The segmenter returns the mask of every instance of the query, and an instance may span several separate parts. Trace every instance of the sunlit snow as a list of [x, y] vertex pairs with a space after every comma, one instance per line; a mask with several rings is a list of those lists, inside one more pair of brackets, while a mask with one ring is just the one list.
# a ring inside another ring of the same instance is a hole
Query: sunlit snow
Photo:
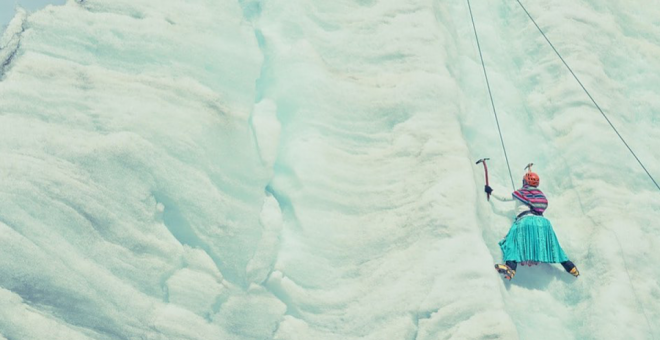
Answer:
[[[347, 340], [420, 339], [660, 339], [660, 192], [515, 1], [471, 1], [514, 183], [519, 186], [525, 164], [532, 162], [550, 202], [548, 213], [563, 249], [583, 274], [576, 280], [557, 264], [521, 267], [512, 282], [505, 282], [492, 268], [502, 257], [497, 243], [506, 233], [515, 214], [506, 203], [485, 201], [483, 167], [474, 161], [489, 156], [490, 183], [504, 196], [513, 190], [486, 86], [466, 1], [378, 0], [240, 0], [236, 1], [70, 0], [64, 6], [49, 6], [33, 14], [19, 9], [0, 40], [0, 339], [228, 339]], [[526, 1], [522, 1], [656, 181], [660, 176], [660, 6], [641, 0]]]

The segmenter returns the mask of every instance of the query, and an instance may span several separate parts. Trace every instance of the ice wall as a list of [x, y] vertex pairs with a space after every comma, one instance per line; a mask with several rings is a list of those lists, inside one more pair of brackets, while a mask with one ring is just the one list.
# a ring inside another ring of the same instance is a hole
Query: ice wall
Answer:
[[452, 16], [444, 4], [420, 1], [386, 2], [339, 2], [265, 1], [254, 24], [263, 37], [264, 71], [259, 81], [260, 100], [273, 104], [282, 127], [274, 177], [269, 187], [282, 206], [285, 216], [280, 249], [273, 273], [264, 284], [287, 304], [287, 313], [275, 337], [285, 339], [434, 339], [438, 337], [475, 338], [515, 335], [515, 330], [498, 293], [498, 283], [489, 265], [481, 267], [477, 264], [491, 261], [478, 226], [475, 207], [476, 194], [467, 147], [459, 125], [460, 103], [454, 99], [462, 95], [447, 65], [456, 58]]
[[[515, 2], [472, 3], [516, 184], [526, 163], [534, 162], [551, 202], [548, 213], [562, 244], [583, 275], [576, 281], [557, 265], [521, 268], [513, 282], [504, 284], [491, 267], [501, 257], [496, 243], [506, 232], [513, 216], [506, 206], [484, 202], [482, 170], [473, 161], [489, 155], [492, 182], [498, 191], [512, 190], [486, 90], [466, 1], [332, 1], [272, 0], [159, 2], [83, 0], [32, 14], [18, 13], [0, 43], [0, 339], [652, 339], [660, 334], [659, 272], [653, 264], [658, 261], [660, 199], [654, 187]], [[570, 4], [554, 1], [525, 4], [653, 174], [660, 174], [658, 139], [659, 9], [640, 1], [577, 1]]]
[[[275, 327], [284, 305], [261, 288], [247, 289], [245, 269], [259, 245], [263, 227], [259, 219], [271, 170], [263, 166], [249, 124], [262, 57], [251, 26], [244, 21], [239, 3], [194, 1], [186, 3], [71, 1], [64, 7], [50, 7], [27, 18], [22, 12], [10, 25], [2, 41], [0, 100], [2, 214], [0, 218], [2, 252], [0, 258], [2, 297], [0, 331], [7, 339], [93, 339], [178, 338], [193, 339], [262, 337]], [[245, 329], [253, 320], [240, 316], [247, 311], [260, 318], [258, 324]]]

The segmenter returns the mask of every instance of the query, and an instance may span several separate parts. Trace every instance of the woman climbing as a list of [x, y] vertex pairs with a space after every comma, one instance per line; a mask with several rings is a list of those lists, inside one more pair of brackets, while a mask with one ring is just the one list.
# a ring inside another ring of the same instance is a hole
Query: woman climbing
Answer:
[[540, 181], [539, 176], [531, 170], [532, 163], [526, 167], [527, 171], [523, 178], [523, 187], [512, 193], [512, 197], [504, 197], [494, 194], [492, 188], [487, 184], [485, 188], [486, 193], [503, 202], [515, 201], [517, 216], [506, 237], [499, 242], [505, 264], [495, 264], [496, 270], [510, 280], [515, 276], [517, 263], [560, 263], [566, 271], [577, 278], [580, 274], [576, 267], [567, 257], [559, 243], [549, 220], [542, 216], [548, 205], [548, 201], [542, 191], [538, 189]]

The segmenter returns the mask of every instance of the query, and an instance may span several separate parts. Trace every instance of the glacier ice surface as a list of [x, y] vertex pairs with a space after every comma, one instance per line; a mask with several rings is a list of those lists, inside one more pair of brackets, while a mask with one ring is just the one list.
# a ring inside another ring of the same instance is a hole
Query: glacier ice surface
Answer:
[[[566, 252], [583, 273], [577, 281], [554, 264], [519, 269], [514, 281], [504, 283], [491, 267], [501, 256], [496, 242], [506, 234], [512, 218], [510, 207], [482, 199], [483, 171], [473, 161], [488, 155], [491, 181], [498, 192], [512, 189], [489, 101], [466, 2], [357, 0], [322, 1], [264, 0], [163, 2], [150, 0], [73, 0], [32, 13], [19, 9], [0, 41], [0, 339], [640, 339], [658, 338], [660, 313], [660, 259], [659, 192], [515, 2], [471, 3], [516, 185], [526, 163], [534, 162], [551, 205], [547, 213]], [[655, 178], [660, 177], [660, 98], [660, 7], [641, 1], [523, 2]]]

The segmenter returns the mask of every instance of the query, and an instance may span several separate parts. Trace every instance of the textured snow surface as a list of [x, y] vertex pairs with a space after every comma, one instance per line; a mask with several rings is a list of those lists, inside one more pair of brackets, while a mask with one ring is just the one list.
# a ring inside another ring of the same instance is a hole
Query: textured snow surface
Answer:
[[[660, 339], [660, 193], [514, 0], [471, 3], [516, 186], [526, 164], [533, 161], [551, 205], [547, 213], [562, 245], [583, 275], [576, 280], [556, 264], [521, 268], [512, 282], [504, 282], [491, 267], [502, 259], [497, 242], [508, 232], [514, 207], [483, 199], [483, 168], [473, 162], [487, 156], [492, 186], [504, 196], [513, 189], [491, 109], [466, 1], [396, 0], [241, 0], [237, 1], [71, 0], [64, 6], [51, 6], [32, 14], [19, 10], [0, 40], [0, 339], [279, 339], [296, 340], [419, 339]], [[523, 2], [653, 176], [660, 177], [660, 7], [643, 0]]]

